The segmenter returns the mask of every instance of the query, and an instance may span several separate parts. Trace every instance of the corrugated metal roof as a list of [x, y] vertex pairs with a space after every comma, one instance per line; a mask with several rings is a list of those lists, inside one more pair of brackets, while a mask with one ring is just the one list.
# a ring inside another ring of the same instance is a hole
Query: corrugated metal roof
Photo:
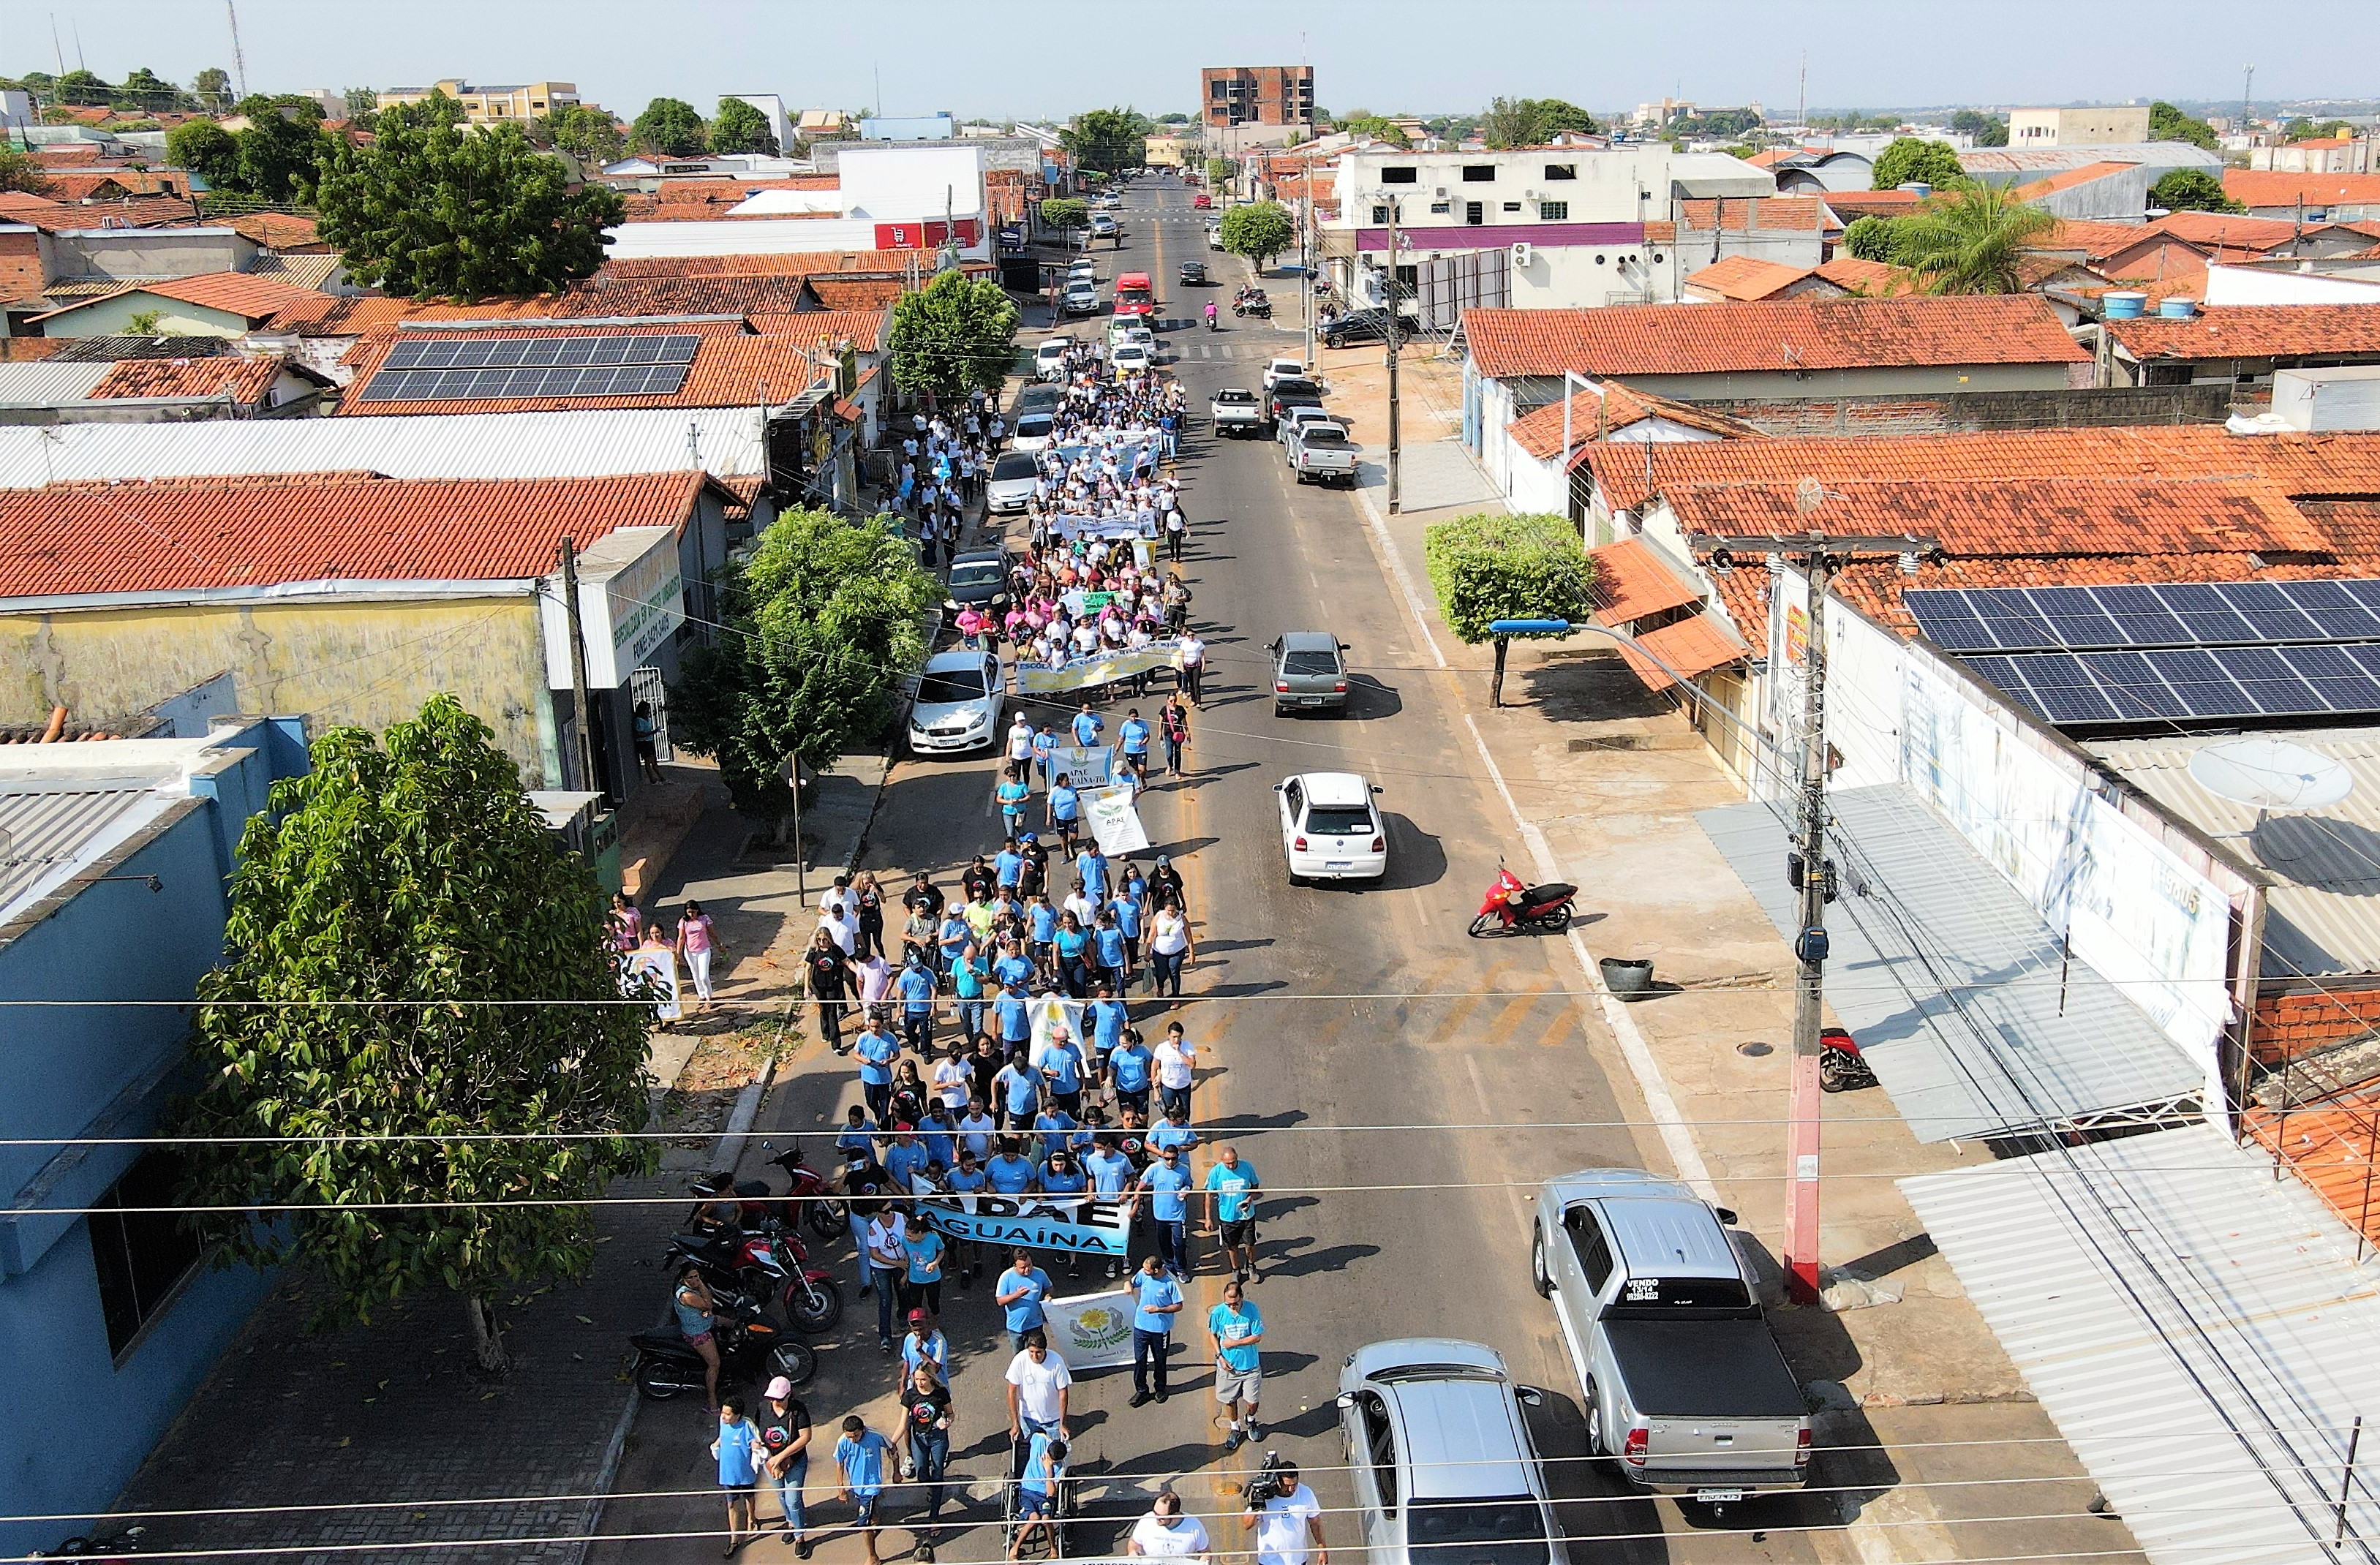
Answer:
[[[2007, 881], [1904, 787], [1891, 784], [1840, 791], [1828, 797], [1837, 822], [1829, 837], [1844, 890], [1827, 917], [1832, 946], [1828, 1003], [1852, 1032], [1912, 1133], [1923, 1142], [1974, 1138], [2192, 1098], [2204, 1081], [2204, 1071], [2115, 987], [2079, 957], [2063, 964], [2060, 939]], [[1789, 935], [1798, 922], [1798, 897], [1786, 883], [1786, 829], [1766, 803], [1700, 812], [1698, 821], [1779, 929]], [[1900, 905], [1861, 893], [1862, 884], [1889, 885]]]
[[86, 400], [93, 387], [108, 374], [113, 366], [103, 364], [59, 363], [53, 359], [19, 362], [0, 362], [0, 407], [43, 408], [67, 406]]
[[2372, 1560], [2380, 1535], [2380, 1489], [2362, 1464], [2347, 1510], [2347, 1543], [2330, 1547], [2350, 1424], [2380, 1408], [2380, 1263], [2356, 1261], [2353, 1236], [2301, 1186], [2210, 1127], [2195, 1126], [1897, 1182], [2031, 1389], [2150, 1559], [2167, 1565]]
[[2313, 810], [2277, 814], [2262, 820], [2257, 808], [2211, 794], [2187, 770], [2192, 755], [2239, 736], [2236, 733], [2092, 743], [2086, 747], [2111, 770], [2180, 818], [2254, 863], [2271, 878], [2260, 971], [2266, 977], [2380, 973], [2380, 727], [2291, 731], [2258, 730], [2259, 738], [2282, 738], [2341, 761], [2354, 777], [2355, 788], [2342, 802]]
[[82, 869], [104, 847], [121, 840], [168, 801], [150, 788], [139, 786], [99, 786], [81, 789], [42, 787], [18, 793], [0, 788], [0, 924], [4, 924]]
[[[0, 427], [0, 489], [39, 488], [53, 482], [149, 479], [298, 472], [378, 472], [392, 478], [508, 479], [602, 477], [690, 468], [689, 430], [705, 470], [722, 479], [765, 476], [760, 413], [751, 407], [232, 420], [168, 424], [70, 424], [48, 428]], [[0, 364], [0, 370], [44, 366]], [[77, 366], [105, 373], [109, 366]]]

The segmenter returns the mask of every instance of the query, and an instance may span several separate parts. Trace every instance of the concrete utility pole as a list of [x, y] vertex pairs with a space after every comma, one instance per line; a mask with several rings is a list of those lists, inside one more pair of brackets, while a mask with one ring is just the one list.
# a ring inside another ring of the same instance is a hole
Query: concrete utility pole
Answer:
[[571, 662], [575, 741], [570, 747], [569, 765], [576, 773], [573, 782], [576, 791], [596, 792], [591, 739], [591, 716], [585, 673], [586, 659], [574, 540], [565, 535], [559, 546], [560, 567], [565, 609]]
[[1388, 376], [1387, 510], [1391, 516], [1401, 513], [1401, 464], [1399, 366], [1399, 311], [1396, 268], [1398, 207], [1393, 198], [1389, 205], [1386, 286], [1384, 294], [1386, 356]]
[[[1836, 893], [1836, 873], [1826, 853], [1828, 752], [1824, 725], [1826, 661], [1824, 607], [1831, 574], [1846, 563], [1864, 558], [1898, 558], [1907, 574], [1940, 548], [1937, 539], [1919, 536], [1833, 535], [1816, 525], [1802, 534], [1689, 535], [1690, 548], [1710, 552], [1715, 565], [1725, 566], [1734, 555], [1780, 556], [1800, 564], [1809, 587], [1802, 659], [1804, 673], [1798, 821], [1787, 867], [1789, 881], [1801, 895], [1800, 914], [1793, 949], [1798, 966], [1790, 1096], [1789, 1195], [1783, 1263], [1789, 1296], [1799, 1304], [1817, 1302], [1820, 1280], [1818, 1252], [1821, 1134], [1820, 1040], [1824, 1003], [1824, 971], [1829, 946], [1824, 911]], [[1815, 479], [1804, 479], [1797, 488], [1796, 507], [1807, 517], [1815, 515], [1830, 496]], [[1793, 639], [1789, 636], [1782, 654], [1791, 661]]]

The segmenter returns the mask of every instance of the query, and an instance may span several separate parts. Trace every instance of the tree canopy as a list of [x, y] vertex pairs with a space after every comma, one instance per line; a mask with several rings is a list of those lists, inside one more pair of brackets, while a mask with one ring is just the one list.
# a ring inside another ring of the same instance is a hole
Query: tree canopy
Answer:
[[588, 163], [601, 165], [625, 157], [629, 145], [612, 115], [585, 103], [568, 103], [532, 123], [531, 138]]
[[1972, 136], [1977, 147], [2006, 147], [2009, 140], [2009, 127], [2007, 117], [1972, 109], [1962, 109], [1952, 113], [1949, 128]]
[[1955, 150], [1944, 142], [1905, 137], [1895, 140], [1877, 155], [1873, 165], [1872, 188], [1879, 190], [1893, 189], [1905, 183], [1923, 182], [1938, 190], [1957, 189], [1972, 183], [1960, 163]]
[[2219, 141], [2213, 128], [2206, 121], [2189, 115], [2169, 102], [2158, 101], [2151, 103], [2149, 115], [2150, 140], [2155, 141], [2182, 141], [2210, 152], [2219, 151]]
[[1857, 217], [1844, 228], [1842, 247], [1854, 259], [1895, 264], [1899, 260], [1894, 220], [1872, 213]]
[[710, 150], [717, 154], [755, 153], [775, 156], [781, 152], [774, 129], [766, 115], [754, 105], [737, 97], [722, 97], [710, 130]]
[[52, 187], [41, 166], [30, 155], [0, 144], [0, 189], [41, 195], [48, 193]]
[[1427, 570], [1448, 627], [1467, 646], [1492, 641], [1496, 649], [1490, 704], [1500, 704], [1509, 637], [1488, 628], [1495, 621], [1509, 619], [1583, 620], [1594, 610], [1590, 593], [1596, 574], [1572, 525], [1564, 517], [1549, 514], [1474, 514], [1429, 526], [1424, 535]]
[[[313, 744], [310, 772], [273, 785], [270, 811], [251, 818], [243, 837], [225, 937], [226, 965], [201, 979], [190, 1055], [202, 1086], [179, 1116], [184, 1134], [262, 1139], [196, 1147], [189, 1161], [189, 1205], [296, 1207], [296, 1217], [261, 1224], [227, 1213], [201, 1219], [227, 1260], [305, 1263], [322, 1292], [325, 1319], [366, 1319], [381, 1305], [442, 1286], [462, 1296], [484, 1368], [504, 1366], [493, 1296], [543, 1280], [584, 1276], [596, 1254], [589, 1207], [570, 1205], [440, 1205], [533, 1197], [592, 1197], [611, 1177], [650, 1167], [652, 1144], [627, 1138], [645, 1122], [647, 1009], [625, 1004], [607, 941], [603, 899], [589, 864], [560, 843], [525, 796], [516, 766], [453, 696], [439, 696], [379, 738], [360, 728], [334, 728]], [[529, 1138], [449, 1140], [493, 1133]]]
[[1041, 222], [1049, 227], [1064, 231], [1082, 228], [1088, 222], [1088, 203], [1081, 198], [1053, 198], [1044, 199], [1039, 204], [1038, 211]]
[[1358, 110], [1342, 120], [1335, 122], [1340, 130], [1355, 136], [1366, 137], [1397, 146], [1409, 146], [1409, 139], [1406, 133], [1385, 117], [1364, 110]]
[[375, 116], [370, 146], [337, 144], [324, 166], [317, 195], [322, 239], [343, 251], [350, 276], [400, 297], [476, 298], [548, 292], [592, 273], [603, 260], [603, 232], [622, 218], [620, 197], [600, 186], [571, 187], [562, 164], [535, 151], [517, 126], [500, 125], [465, 132], [455, 101], [435, 95], [419, 103], [391, 106]]
[[941, 273], [922, 289], [904, 294], [894, 302], [889, 345], [892, 379], [898, 387], [912, 394], [943, 397], [962, 395], [974, 387], [998, 394], [1010, 369], [1021, 319], [1018, 309], [997, 281], [952, 271]]
[[307, 200], [334, 142], [324, 129], [322, 105], [303, 97], [253, 95], [239, 102], [238, 112], [251, 122], [234, 135], [237, 146], [236, 191], [271, 203]]
[[1498, 96], [1479, 118], [1478, 128], [1486, 146], [1500, 150], [1538, 144], [1565, 130], [1597, 135], [1602, 127], [1588, 112], [1573, 103], [1557, 98], [1518, 99]]
[[639, 150], [668, 156], [692, 156], [706, 150], [707, 130], [701, 116], [690, 104], [673, 97], [655, 97], [633, 121], [629, 138]]
[[2245, 212], [2245, 206], [2228, 195], [2220, 180], [2208, 171], [2196, 168], [2173, 169], [2160, 177], [2149, 190], [2149, 205], [2171, 211], [2195, 211], [2226, 213]]
[[1225, 212], [1220, 224], [1220, 243], [1225, 251], [1256, 261], [1260, 267], [1295, 244], [1295, 224], [1281, 204], [1270, 200], [1242, 204]]
[[1130, 107], [1122, 106], [1086, 111], [1075, 116], [1072, 124], [1060, 132], [1061, 142], [1079, 169], [1110, 174], [1124, 168], [1139, 166], [1146, 162], [1146, 141], [1152, 128], [1151, 121]]
[[854, 517], [799, 508], [783, 511], [756, 540], [747, 559], [726, 566], [722, 582], [731, 626], [717, 643], [693, 649], [671, 706], [673, 740], [717, 760], [735, 807], [753, 819], [783, 823], [793, 808], [786, 764], [795, 758], [813, 771], [833, 765], [852, 745], [880, 734], [894, 714], [899, 684], [925, 654], [920, 616], [941, 592], [889, 517]]
[[2057, 224], [2057, 217], [2003, 189], [1971, 185], [1894, 223], [1891, 260], [1909, 268], [1926, 290], [1939, 294], [2007, 294], [2022, 291], [2020, 265], [2033, 242]]

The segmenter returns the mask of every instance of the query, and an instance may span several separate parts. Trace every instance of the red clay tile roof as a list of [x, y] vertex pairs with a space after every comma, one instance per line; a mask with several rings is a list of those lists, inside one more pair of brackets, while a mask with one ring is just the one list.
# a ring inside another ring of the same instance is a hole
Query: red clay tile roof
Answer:
[[2227, 195], [2251, 208], [2277, 209], [2302, 202], [2310, 210], [2326, 210], [2335, 205], [2380, 203], [2380, 174], [2325, 174], [2226, 169], [2221, 178]]
[[69, 485], [0, 492], [0, 599], [86, 594], [155, 594], [331, 579], [411, 580], [502, 580], [535, 577], [551, 569], [560, 538], [570, 533], [582, 546], [623, 526], [682, 526], [704, 479], [698, 472], [599, 479], [466, 481], [286, 475], [266, 482]]
[[2380, 433], [2234, 436], [2218, 424], [2001, 431], [1892, 437], [1763, 438], [1706, 443], [1659, 443], [1648, 454], [1634, 444], [1587, 446], [1581, 456], [1612, 505], [1632, 510], [1645, 501], [1649, 466], [1653, 492], [1746, 484], [1792, 484], [1806, 475], [1829, 485], [1901, 479], [1983, 485], [2010, 479], [2143, 479], [2266, 478], [2289, 496], [2380, 496]]
[[1645, 651], [1622, 642], [1618, 647], [1621, 656], [1651, 691], [1667, 689], [1674, 683], [1669, 673], [1653, 661], [1653, 658], [1687, 678], [1738, 661], [1749, 655], [1718, 621], [1705, 613], [1648, 632], [1635, 639]]
[[103, 149], [94, 142], [72, 142], [34, 148], [30, 155], [45, 169], [62, 165], [96, 164], [101, 161]]
[[811, 346], [846, 340], [862, 352], [880, 352], [890, 323], [890, 309], [827, 310], [769, 317], [766, 335]]
[[2135, 161], [2101, 161], [2069, 169], [2016, 186], [2012, 192], [2015, 198], [2027, 200], [2130, 171], [2140, 166]]
[[2310, 355], [2380, 353], [2380, 304], [2216, 306], [2186, 320], [2149, 316], [2107, 322], [2110, 334], [2137, 358], [2177, 358], [2190, 360]]
[[1815, 274], [1829, 283], [1861, 297], [1900, 297], [1919, 292], [1919, 284], [1905, 268], [1840, 254], [1816, 267]]
[[812, 275], [806, 279], [810, 289], [829, 310], [842, 310], [889, 308], [906, 289], [905, 282], [895, 279], [844, 278]]
[[228, 225], [257, 243], [272, 249], [288, 249], [320, 243], [320, 237], [316, 219], [298, 214], [259, 212], [232, 217]]
[[237, 316], [252, 324], [264, 321], [277, 312], [298, 308], [312, 308], [330, 301], [333, 296], [286, 284], [267, 276], [225, 272], [140, 284], [91, 299], [81, 300], [36, 320], [46, 320], [89, 305], [137, 294], [149, 295]]
[[[361, 391], [398, 337], [393, 334], [360, 341], [345, 356], [356, 368], [355, 378], [336, 412], [343, 415], [438, 414], [606, 408], [662, 408], [750, 406], [789, 399], [819, 379], [822, 371], [810, 344], [790, 337], [733, 334], [689, 326], [661, 328], [658, 334], [696, 334], [702, 338], [681, 389], [674, 394], [653, 395], [504, 399], [361, 400]], [[468, 340], [485, 340], [488, 336], [620, 334], [620, 329], [594, 327], [565, 329], [522, 327], [468, 334]], [[402, 341], [438, 340], [443, 334], [407, 331]]]
[[535, 321], [653, 317], [741, 317], [753, 314], [795, 314], [808, 303], [804, 278], [798, 275], [708, 275], [633, 277], [579, 283], [555, 294], [508, 299], [492, 299], [470, 305], [372, 297], [324, 297], [276, 313], [264, 326], [266, 333], [318, 336], [358, 335], [391, 328], [400, 321], [521, 320]]
[[225, 356], [188, 359], [120, 359], [88, 394], [88, 398], [202, 398], [226, 396], [240, 406], [262, 403], [287, 362], [279, 355]]
[[1767, 656], [1767, 615], [1769, 579], [1764, 565], [1739, 565], [1730, 572], [1711, 574], [1718, 602], [1756, 658]]
[[[1570, 395], [1572, 440], [1579, 447], [1595, 441], [1598, 436], [1655, 417], [1728, 438], [1756, 435], [1756, 430], [1742, 421], [1688, 404], [1638, 391], [1616, 382], [1601, 382], [1603, 395], [1585, 390]], [[1507, 432], [1529, 455], [1542, 461], [1555, 457], [1562, 443], [1563, 402], [1553, 402], [1512, 421]]]
[[2290, 241], [2299, 232], [2298, 225], [2289, 220], [2260, 218], [2242, 214], [2191, 211], [2175, 212], [2146, 225], [2147, 230], [2168, 234], [2193, 244], [2244, 250], [2264, 251]]
[[1819, 197], [1781, 196], [1752, 198], [1730, 198], [1722, 202], [1711, 200], [1683, 201], [1681, 226], [1688, 230], [1710, 232], [1715, 213], [1722, 207], [1725, 231], [1767, 230], [1820, 230], [1824, 224], [1824, 200]]
[[2063, 219], [2032, 243], [2035, 251], [2070, 251], [2079, 253], [2085, 261], [2097, 261], [2139, 245], [2155, 232], [2145, 224], [2127, 224]]
[[94, 197], [110, 197], [125, 195], [177, 194], [186, 189], [186, 178], [177, 172], [166, 173], [121, 167], [48, 172], [44, 176], [50, 188], [46, 193], [62, 200], [79, 201]]
[[1594, 590], [1598, 623], [1613, 627], [1700, 601], [1703, 595], [1700, 588], [1686, 582], [1658, 557], [1650, 545], [1636, 538], [1626, 538], [1587, 552], [1596, 567]]
[[1811, 268], [1791, 266], [1745, 255], [1733, 255], [1688, 273], [1684, 280], [1687, 288], [1711, 293], [1727, 301], [1748, 302], [1763, 299], [1811, 275]]
[[2350, 1227], [2360, 1226], [2364, 1237], [2380, 1244], [2380, 1202], [2374, 1199], [2373, 1164], [2380, 1158], [2380, 1089], [2367, 1085], [2316, 1104], [2289, 1109], [2286, 1113], [2251, 1107], [2242, 1116], [2242, 1126], [2256, 1142], [2283, 1161]]
[[2087, 362], [2089, 356], [2067, 334], [2045, 301], [2026, 295], [1862, 299], [1793, 299], [1747, 304], [1561, 309], [1472, 309], [1463, 315], [1463, 328], [1479, 373], [1491, 377], [1557, 375], [1567, 370], [1605, 376], [1663, 375], [1851, 368]]
[[713, 274], [728, 275], [814, 274], [845, 273], [902, 276], [919, 252], [912, 250], [832, 250], [810, 252], [741, 254], [686, 257], [634, 257], [605, 260], [591, 281], [599, 285], [614, 279], [635, 277], [672, 277]]

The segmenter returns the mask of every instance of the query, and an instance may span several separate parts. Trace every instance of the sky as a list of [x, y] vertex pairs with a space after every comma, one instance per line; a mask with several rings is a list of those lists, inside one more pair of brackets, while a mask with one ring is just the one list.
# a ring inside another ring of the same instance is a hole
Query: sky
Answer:
[[[1804, 50], [1813, 108], [2238, 98], [2251, 60], [2257, 100], [2380, 95], [2380, 6], [2362, 0], [2166, 0], [2151, 8], [2081, 0], [1974, 3], [1774, 0], [1307, 0], [1300, 5], [1062, 0], [237, 0], [249, 86], [260, 91], [422, 84], [444, 76], [488, 82], [574, 80], [583, 96], [629, 117], [656, 94], [686, 98], [708, 115], [722, 92], [776, 92], [795, 106], [874, 107], [893, 115], [942, 111], [996, 118], [1060, 116], [1082, 108], [1124, 102], [1152, 115], [1193, 109], [1200, 66], [1312, 63], [1319, 105], [1331, 112], [1468, 112], [1498, 94], [1563, 97], [1598, 111], [1673, 94], [1713, 105], [1760, 101], [1773, 118], [1792, 115]], [[0, 75], [56, 68], [53, 20], [68, 69], [79, 63], [112, 80], [140, 66], [185, 85], [200, 67], [234, 63], [223, 0], [0, 0]]]

